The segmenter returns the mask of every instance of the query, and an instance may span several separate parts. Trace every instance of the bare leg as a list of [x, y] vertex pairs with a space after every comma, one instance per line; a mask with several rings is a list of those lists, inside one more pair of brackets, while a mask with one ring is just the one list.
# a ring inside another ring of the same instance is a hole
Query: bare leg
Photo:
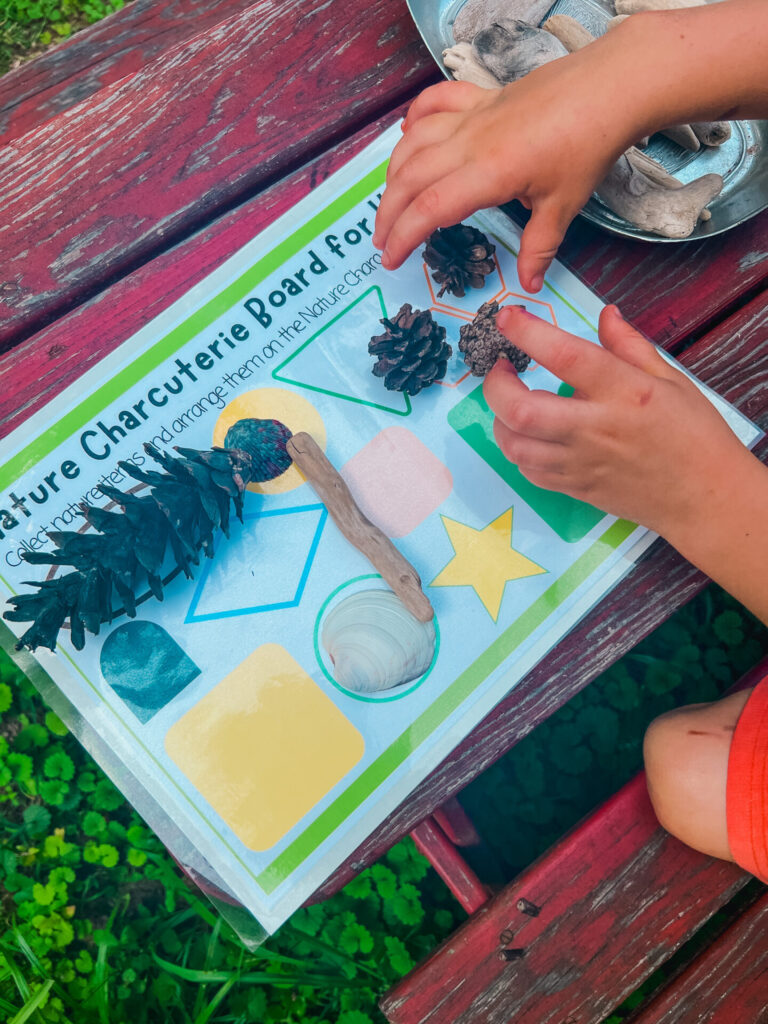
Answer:
[[674, 710], [654, 720], [646, 732], [644, 752], [649, 792], [654, 808], [662, 826], [686, 844], [704, 853], [727, 860], [733, 860], [728, 840], [726, 812], [726, 781], [731, 740], [740, 714], [751, 692], [746, 689], [714, 703], [693, 705]]

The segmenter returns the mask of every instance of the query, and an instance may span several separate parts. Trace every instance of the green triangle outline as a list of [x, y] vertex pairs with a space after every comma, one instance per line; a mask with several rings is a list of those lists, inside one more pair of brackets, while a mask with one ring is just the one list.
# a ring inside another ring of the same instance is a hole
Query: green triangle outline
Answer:
[[373, 292], [377, 294], [382, 314], [385, 318], [387, 314], [380, 286], [373, 285], [342, 310], [323, 327], [314, 334], [272, 371], [272, 378], [277, 381], [290, 384], [309, 390], [395, 414], [401, 416], [409, 416], [412, 410], [409, 397], [406, 393], [400, 392], [405, 401], [406, 409], [397, 409], [346, 394], [337, 392], [282, 375], [279, 373], [304, 350], [351, 309]]

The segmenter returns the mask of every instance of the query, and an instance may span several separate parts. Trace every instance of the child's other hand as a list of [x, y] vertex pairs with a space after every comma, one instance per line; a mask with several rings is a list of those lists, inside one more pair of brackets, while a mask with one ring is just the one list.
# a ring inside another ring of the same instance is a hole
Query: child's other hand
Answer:
[[644, 524], [674, 542], [704, 516], [728, 500], [745, 458], [755, 462], [711, 404], [685, 376], [661, 358], [656, 349], [623, 319], [616, 307], [605, 307], [600, 317], [599, 335], [603, 348], [566, 333], [519, 308], [504, 307], [496, 320], [503, 333], [534, 359], [577, 390], [571, 398], [528, 389], [507, 361], [500, 359], [484, 381], [484, 396], [495, 414], [494, 433], [501, 450], [532, 483], [590, 503], [605, 511]]
[[617, 157], [633, 139], [631, 127], [621, 115], [621, 107], [582, 66], [584, 51], [546, 65], [509, 86], [489, 90], [464, 82], [447, 82], [428, 88], [413, 103], [404, 122], [404, 134], [391, 156], [386, 186], [377, 215], [374, 244], [384, 250], [383, 266], [396, 269], [437, 227], [456, 224], [479, 209], [518, 199], [533, 213], [524, 231], [518, 265], [520, 280], [528, 291], [537, 292], [568, 226]]

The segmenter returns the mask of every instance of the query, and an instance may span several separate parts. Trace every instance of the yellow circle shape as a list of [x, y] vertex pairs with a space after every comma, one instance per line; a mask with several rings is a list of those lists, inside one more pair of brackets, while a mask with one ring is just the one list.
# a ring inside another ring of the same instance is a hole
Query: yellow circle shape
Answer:
[[[326, 450], [326, 431], [323, 421], [315, 407], [303, 397], [281, 388], [260, 388], [242, 394], [226, 405], [216, 423], [213, 435], [213, 446], [223, 447], [228, 429], [241, 419], [275, 419], [281, 422], [294, 434], [303, 431], [311, 435], [320, 448]], [[305, 483], [305, 478], [294, 464], [273, 480], [249, 483], [247, 489], [256, 493], [271, 494], [283, 493], [294, 489]]]

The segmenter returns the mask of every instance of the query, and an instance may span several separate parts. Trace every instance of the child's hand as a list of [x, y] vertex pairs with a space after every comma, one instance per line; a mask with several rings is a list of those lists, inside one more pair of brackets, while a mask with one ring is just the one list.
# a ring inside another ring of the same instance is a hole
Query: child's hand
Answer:
[[438, 227], [457, 223], [479, 209], [518, 199], [533, 212], [524, 233], [518, 263], [519, 278], [526, 290], [537, 292], [568, 226], [619, 154], [635, 139], [627, 104], [620, 104], [586, 63], [583, 51], [550, 63], [505, 88], [488, 90], [463, 82], [446, 82], [427, 89], [413, 102], [404, 123], [404, 135], [392, 154], [385, 189], [377, 215], [374, 243], [384, 250], [382, 261], [385, 268], [395, 268]]
[[612, 513], [650, 527], [685, 550], [688, 530], [697, 529], [707, 515], [727, 516], [736, 481], [748, 479], [756, 461], [740, 443], [714, 407], [684, 375], [664, 361], [653, 346], [623, 320], [616, 307], [606, 307], [600, 316], [599, 333], [603, 348], [566, 333], [518, 308], [504, 307], [496, 322], [505, 335], [534, 359], [577, 390], [572, 398], [528, 389], [506, 360], [499, 360], [484, 382], [484, 396], [496, 415], [494, 434], [501, 450], [535, 485], [563, 492]]

